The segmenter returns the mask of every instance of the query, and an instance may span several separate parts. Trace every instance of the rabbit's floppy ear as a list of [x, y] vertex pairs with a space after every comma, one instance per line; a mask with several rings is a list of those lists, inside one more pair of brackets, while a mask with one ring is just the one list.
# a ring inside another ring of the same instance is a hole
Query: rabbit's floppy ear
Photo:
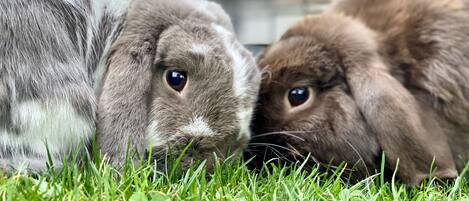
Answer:
[[204, 1], [200, 3], [202, 6], [204, 12], [208, 12], [208, 16], [213, 16], [216, 18], [214, 22], [217, 24], [234, 33], [234, 28], [232, 24], [231, 20], [229, 16], [223, 9], [219, 4], [212, 2], [208, 1]]
[[439, 127], [434, 125], [430, 128], [432, 123], [426, 122], [426, 116], [422, 115], [423, 111], [414, 96], [396, 79], [392, 77], [385, 65], [381, 60], [377, 54], [370, 58], [362, 57], [362, 61], [344, 59], [343, 64], [346, 70], [346, 79], [353, 97], [367, 122], [376, 135], [382, 150], [386, 153], [386, 158], [390, 168], [395, 168], [398, 162], [398, 175], [401, 179], [410, 184], [419, 184], [421, 180], [429, 176], [432, 170], [435, 171], [433, 176], [444, 178], [451, 178], [457, 176], [454, 162], [447, 141], [446, 137]]
[[[173, 16], [161, 14], [169, 7], [164, 1], [136, 1], [129, 10], [124, 27], [120, 34], [112, 46], [106, 65], [106, 72], [103, 78], [101, 92], [98, 99], [97, 126], [97, 142], [100, 149], [112, 163], [118, 164], [124, 161], [127, 151], [131, 151], [137, 150], [141, 155], [146, 147], [146, 128], [148, 124], [148, 120], [152, 72], [151, 68], [155, 61], [156, 48], [160, 35], [174, 18]], [[164, 11], [160, 12], [154, 8], [162, 9]], [[146, 5], [146, 3], [151, 3], [151, 5]]]
[[97, 130], [98, 143], [101, 149], [113, 162], [124, 159], [122, 153], [126, 152], [127, 146], [131, 151], [137, 149], [141, 154], [145, 146], [145, 133], [148, 122], [148, 102], [151, 79], [151, 66], [154, 60], [154, 51], [152, 47], [153, 41], [129, 41], [131, 40], [116, 45], [110, 57], [107, 71], [102, 88], [102, 92], [99, 98]]

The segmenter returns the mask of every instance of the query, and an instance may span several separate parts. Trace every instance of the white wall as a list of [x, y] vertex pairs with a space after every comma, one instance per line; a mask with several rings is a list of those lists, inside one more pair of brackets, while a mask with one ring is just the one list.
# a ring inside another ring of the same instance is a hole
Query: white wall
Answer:
[[230, 15], [235, 26], [236, 31], [241, 42], [245, 44], [268, 44], [279, 38], [288, 28], [291, 25], [304, 15], [320, 13], [328, 6], [330, 0], [214, 0], [219, 2]]

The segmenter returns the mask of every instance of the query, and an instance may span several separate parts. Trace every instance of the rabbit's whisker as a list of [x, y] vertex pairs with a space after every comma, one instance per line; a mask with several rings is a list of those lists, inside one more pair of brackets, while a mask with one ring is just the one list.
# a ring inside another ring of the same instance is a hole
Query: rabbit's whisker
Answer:
[[254, 143], [249, 143], [248, 146], [254, 146], [254, 147], [258, 146], [271, 147], [275, 147], [283, 149], [287, 151], [293, 151], [291, 150], [287, 147], [276, 144], [268, 143], [256, 143], [252, 142]]
[[[283, 153], [276, 148], [280, 148], [284, 150], [289, 151], [289, 153], [293, 151], [294, 150], [291, 150], [287, 147], [282, 146], [280, 145], [268, 143], [251, 143], [247, 146], [256, 147], [265, 147], [267, 148], [273, 152], [278, 158], [279, 159], [290, 161], [285, 155], [286, 154], [281, 154]], [[264, 161], [266, 160], [265, 156], [266, 156], [267, 149], [264, 152]]]
[[291, 137], [296, 138], [302, 141], [305, 141], [305, 139], [295, 135], [293, 134], [301, 134], [308, 133], [305, 131], [277, 131], [275, 132], [269, 132], [260, 134], [252, 137], [252, 139], [255, 139], [261, 137], [276, 135], [285, 135]]
[[359, 161], [357, 162], [358, 164], [361, 160], [361, 162], [364, 166], [366, 171], [367, 176], [370, 176], [370, 174], [368, 170], [368, 167], [364, 160], [362, 156], [359, 152], [349, 141], [350, 140], [348, 140], [344, 138], [342, 138], [352, 149], [357, 155], [359, 157]]

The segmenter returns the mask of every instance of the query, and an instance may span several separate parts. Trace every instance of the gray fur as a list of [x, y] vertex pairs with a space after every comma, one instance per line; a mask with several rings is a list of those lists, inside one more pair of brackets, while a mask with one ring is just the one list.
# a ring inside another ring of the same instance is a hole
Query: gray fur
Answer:
[[[98, 143], [101, 149], [113, 162], [123, 158], [128, 144], [142, 153], [149, 147], [147, 129], [150, 119], [156, 119], [166, 126], [160, 131], [153, 132], [162, 133], [161, 138], [174, 140], [170, 136], [187, 139], [193, 139], [187, 134], [168, 135], [195, 115], [206, 118], [217, 135], [212, 138], [203, 138], [203, 142], [214, 145], [212, 150], [198, 150], [206, 157], [219, 148], [220, 142], [231, 144], [236, 148], [243, 146], [247, 139], [233, 139], [240, 128], [236, 113], [241, 107], [252, 108], [254, 104], [259, 80], [258, 72], [252, 58], [234, 38], [230, 38], [237, 51], [242, 53], [249, 71], [246, 95], [236, 97], [233, 92], [233, 60], [224, 48], [221, 37], [214, 32], [211, 23], [219, 25], [232, 33], [230, 19], [217, 4], [201, 1], [190, 1], [136, 0], [131, 2], [103, 0], [10, 0], [0, 2], [0, 119], [0, 159], [5, 169], [10, 170], [24, 165], [27, 169], [40, 170], [45, 168], [45, 140], [55, 160], [59, 163], [62, 157], [80, 141], [88, 142], [97, 122]], [[163, 88], [161, 70], [155, 67], [169, 58], [188, 71], [191, 80], [187, 100], [179, 99]], [[214, 50], [208, 55], [189, 55], [184, 53], [194, 41], [209, 44]], [[42, 122], [47, 132], [33, 122]], [[70, 135], [62, 135], [70, 130]], [[62, 142], [55, 144], [50, 141]]]
[[[17, 109], [24, 103], [31, 102], [37, 103], [46, 109], [52, 108], [59, 102], [70, 104], [75, 108], [75, 112], [84, 119], [91, 128], [94, 124], [96, 103], [91, 85], [93, 80], [89, 79], [88, 71], [85, 67], [84, 46], [87, 36], [85, 31], [88, 8], [75, 7], [61, 1], [19, 0], [0, 2], [0, 48], [0, 70], [2, 91], [1, 96], [2, 103], [1, 110], [1, 137], [10, 139], [21, 138], [23, 134], [31, 125], [24, 120], [12, 117], [18, 115]], [[0, 141], [2, 147], [0, 157], [15, 167], [22, 163], [28, 167], [29, 159], [43, 162], [43, 166], [35, 165], [38, 169], [45, 168], [46, 153], [36, 153], [27, 145], [12, 146], [8, 140], [4, 139]], [[49, 146], [54, 157], [58, 160], [69, 150]], [[79, 135], [89, 135], [92, 133], [72, 133]], [[50, 130], [51, 137], [58, 130]], [[65, 138], [63, 143], [68, 143]]]
[[[103, 150], [113, 162], [122, 162], [126, 147], [135, 148], [142, 154], [151, 145], [157, 159], [162, 159], [169, 150], [175, 151], [168, 154], [177, 153], [192, 140], [197, 146], [186, 155], [185, 165], [195, 159], [211, 159], [215, 152], [220, 158], [230, 149], [235, 150], [243, 147], [249, 137], [237, 138], [240, 133], [240, 122], [235, 113], [244, 108], [253, 108], [260, 79], [259, 74], [252, 57], [232, 36], [228, 39], [245, 61], [245, 67], [248, 71], [247, 93], [240, 96], [235, 95], [233, 87], [234, 67], [236, 63], [228, 53], [221, 36], [214, 30], [213, 25], [219, 25], [231, 32], [232, 28], [229, 19], [219, 6], [205, 1], [134, 1], [129, 12], [124, 30], [113, 46], [110, 57], [107, 76], [104, 81], [103, 92], [99, 100], [98, 125], [98, 142]], [[189, 82], [183, 98], [164, 85], [164, 71], [170, 67], [188, 71]], [[203, 136], [210, 133], [186, 133], [180, 129], [198, 117], [205, 119], [208, 125], [214, 132], [211, 136]], [[204, 54], [190, 51], [193, 44], [203, 44], [211, 48]], [[157, 135], [158, 140], [155, 144], [149, 144], [149, 135]], [[156, 127], [149, 126], [152, 122], [158, 122]], [[200, 11], [199, 7], [207, 7]]]

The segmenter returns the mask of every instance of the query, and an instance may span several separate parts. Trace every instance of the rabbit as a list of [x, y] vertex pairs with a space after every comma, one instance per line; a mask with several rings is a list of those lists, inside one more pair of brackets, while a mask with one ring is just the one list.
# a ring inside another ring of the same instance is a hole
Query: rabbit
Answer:
[[86, 149], [95, 132], [98, 147], [109, 163], [118, 167], [126, 157], [128, 150], [136, 150], [141, 156], [153, 152], [156, 161], [164, 158], [164, 154], [179, 154], [188, 144], [192, 145], [182, 160], [186, 166], [194, 161], [206, 159], [210, 162], [214, 160], [213, 152], [220, 157], [242, 150], [250, 138], [250, 123], [261, 79], [261, 74], [252, 56], [237, 40], [229, 17], [218, 4], [203, 0], [179, 0], [175, 1], [157, 0], [58, 0], [15, 0], [0, 2], [0, 73], [1, 77], [0, 88], [0, 167], [7, 172], [23, 169], [33, 172], [41, 172], [47, 169], [47, 163], [49, 154], [56, 167], [60, 167], [64, 158], [75, 149]]
[[182, 166], [185, 167], [198, 159], [206, 159], [208, 168], [213, 165], [214, 153], [221, 158], [226, 158], [227, 154], [240, 152], [250, 139], [250, 124], [261, 80], [261, 74], [251, 54], [236, 40], [233, 27], [228, 16], [217, 4], [202, 0], [158, 1], [134, 1], [127, 15], [127, 20], [119, 37], [111, 47], [107, 70], [98, 102], [97, 123], [97, 140], [102, 150], [112, 160], [119, 162], [125, 158], [126, 147], [136, 148], [140, 154], [150, 152], [158, 160], [179, 153], [188, 145], [192, 145], [184, 156]]
[[433, 176], [444, 179], [455, 178], [469, 159], [469, 84], [469, 46], [465, 41], [469, 40], [468, 8], [461, 1], [401, 0], [378, 1], [374, 0], [342, 0], [333, 4], [331, 8], [319, 15], [306, 16], [287, 30], [278, 41], [270, 45], [259, 57], [258, 64], [264, 73], [253, 123], [253, 135], [247, 155], [261, 161], [276, 158], [281, 161], [302, 160], [307, 157], [320, 166], [334, 167], [345, 161], [349, 166], [345, 168], [360, 178], [371, 175], [380, 170], [384, 152], [386, 170], [396, 170], [397, 177], [407, 184], [416, 185], [426, 178]]

